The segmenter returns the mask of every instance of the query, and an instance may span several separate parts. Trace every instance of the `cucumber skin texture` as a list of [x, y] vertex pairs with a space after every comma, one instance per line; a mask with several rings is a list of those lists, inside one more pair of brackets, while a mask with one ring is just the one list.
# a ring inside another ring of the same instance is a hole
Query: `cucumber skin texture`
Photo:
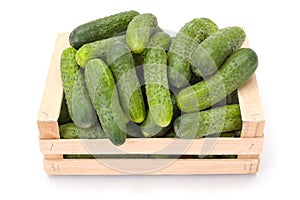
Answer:
[[100, 121], [102, 127], [104, 131], [108, 136], [112, 143], [118, 146], [124, 143], [126, 139], [126, 126], [121, 106], [120, 107], [117, 91], [116, 85], [112, 74], [108, 66], [100, 59], [93, 59], [88, 62], [85, 69], [86, 84], [88, 89], [89, 94]]
[[229, 105], [208, 110], [193, 113], [185, 114], [177, 118], [174, 123], [174, 130], [177, 136], [181, 138], [200, 138], [206, 135], [215, 133], [226, 132], [232, 131], [241, 130], [242, 126], [241, 114], [240, 113], [240, 108], [238, 104]]
[[196, 74], [202, 77], [207, 77], [211, 75], [217, 71], [228, 56], [230, 55], [239, 48], [240, 48], [245, 40], [246, 35], [243, 29], [239, 27], [226, 27], [228, 28], [221, 29], [214, 34], [210, 36], [206, 39], [200, 44], [198, 46], [194, 51], [191, 57], [191, 61], [193, 66], [192, 71]]
[[95, 111], [93, 107], [86, 87], [84, 79], [84, 75], [78, 66], [75, 60], [76, 51], [73, 47], [69, 47], [64, 50], [61, 55], [60, 66], [61, 75], [63, 86], [64, 91], [69, 114], [73, 122], [78, 126], [82, 128], [88, 128], [93, 126], [97, 122], [97, 117]]
[[117, 83], [118, 90], [122, 106], [125, 112], [134, 123], [140, 123], [144, 121], [146, 115], [146, 111], [144, 101], [142, 94], [141, 88], [135, 69], [134, 61], [130, 50], [126, 43], [120, 42], [114, 42], [111, 46], [106, 58], [107, 61]]
[[107, 138], [108, 136], [104, 132], [100, 126], [99, 124], [89, 128], [81, 128], [77, 126], [73, 123], [68, 123], [63, 125], [62, 125], [59, 127], [60, 137], [64, 139], [90, 139]]
[[139, 54], [143, 52], [146, 48], [148, 44], [150, 38], [153, 33], [157, 30], [158, 26], [157, 19], [154, 15], [149, 13], [145, 13], [137, 16], [133, 18], [133, 20], [129, 23], [126, 34], [126, 40], [132, 52]]
[[113, 43], [117, 41], [121, 41], [125, 42], [125, 36], [123, 35], [121, 36], [119, 36], [105, 39], [90, 43], [84, 45], [77, 51], [76, 56], [76, 61], [79, 66], [84, 68], [87, 62], [92, 59], [98, 58], [103, 60], [105, 59], [110, 47]]
[[218, 102], [234, 91], [247, 80], [248, 80], [255, 71], [258, 65], [258, 59], [256, 53], [252, 49], [248, 48], [242, 48], [233, 53], [225, 62], [217, 73], [205, 81], [202, 81], [192, 86], [186, 88], [180, 91], [177, 98], [177, 105], [179, 109], [185, 112], [193, 112], [205, 109]]
[[209, 19], [205, 18], [196, 18], [185, 24], [180, 30], [172, 41], [168, 55], [168, 60], [169, 66], [168, 71], [169, 81], [171, 85], [177, 88], [183, 87], [187, 85], [192, 75], [190, 68], [190, 60], [191, 54], [196, 47], [204, 40], [209, 36], [216, 32], [218, 29], [217, 25]]
[[162, 31], [160, 31], [155, 33], [150, 37], [148, 45], [148, 48], [155, 48], [159, 47], [165, 49], [163, 50], [168, 51], [170, 47], [171, 41], [171, 37], [166, 33]]
[[81, 25], [74, 29], [71, 33], [69, 37], [69, 39], [70, 45], [76, 49], [80, 48], [82, 45], [107, 38], [115, 36], [121, 33], [126, 31], [127, 28], [129, 23], [135, 16], [139, 15], [139, 13], [135, 11], [131, 10], [132, 11], [127, 11], [95, 20]]
[[146, 92], [147, 100], [150, 114], [154, 121], [156, 125], [161, 127], [165, 127], [169, 125], [172, 119], [173, 108], [168, 85], [167, 72], [167, 55], [164, 49], [160, 48], [152, 48], [148, 49], [144, 59], [144, 66], [143, 64]]
[[172, 93], [171, 98], [173, 108], [173, 112], [172, 119], [171, 123], [166, 127], [161, 127], [155, 124], [154, 120], [151, 117], [150, 113], [148, 111], [145, 121], [140, 125], [141, 127], [141, 131], [144, 137], [159, 137], [163, 136], [171, 129], [173, 125], [172, 122], [180, 115], [180, 111], [177, 107], [176, 102], [176, 95]]

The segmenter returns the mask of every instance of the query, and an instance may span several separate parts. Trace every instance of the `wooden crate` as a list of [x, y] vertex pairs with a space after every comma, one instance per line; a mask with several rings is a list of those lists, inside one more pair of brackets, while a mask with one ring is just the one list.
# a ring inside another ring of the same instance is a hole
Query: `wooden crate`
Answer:
[[[240, 138], [206, 138], [190, 140], [177, 138], [128, 138], [122, 146], [116, 147], [110, 143], [109, 139], [60, 139], [58, 119], [60, 112], [63, 95], [63, 90], [59, 67], [60, 57], [62, 50], [69, 46], [68, 39], [68, 33], [59, 33], [56, 42], [45, 87], [42, 101], [38, 115], [39, 140], [41, 152], [44, 154], [44, 167], [47, 174], [54, 175], [115, 175], [146, 174], [150, 175], [157, 174], [171, 175], [172, 174], [182, 175], [189, 174], [253, 174], [257, 172], [259, 167], [260, 155], [263, 146], [264, 120], [256, 78], [255, 74], [243, 85], [238, 90], [238, 95], [240, 104], [243, 123], [242, 130]], [[156, 159], [143, 158], [127, 159], [64, 159], [63, 154], [92, 154], [167, 154], [176, 155], [178, 154], [189, 155], [205, 154], [210, 155], [238, 155], [236, 159]], [[248, 42], [246, 41], [243, 46], [248, 48]]]

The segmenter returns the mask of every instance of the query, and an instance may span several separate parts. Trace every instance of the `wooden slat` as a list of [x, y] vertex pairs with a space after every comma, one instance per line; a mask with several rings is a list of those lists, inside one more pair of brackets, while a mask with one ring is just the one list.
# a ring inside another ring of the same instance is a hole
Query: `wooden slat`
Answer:
[[[163, 159], [95, 159], [60, 159], [58, 160], [44, 160], [45, 171], [50, 175], [133, 175], [131, 174], [140, 175], [170, 175], [174, 174], [177, 175], [200, 174], [252, 174], [256, 173], [258, 163], [258, 159], [179, 159], [175, 160]], [[148, 166], [155, 166], [158, 168], [152, 168]]]
[[59, 115], [60, 111], [63, 92], [61, 77], [59, 68], [60, 66], [60, 56], [63, 50], [64, 49], [69, 46], [68, 39], [68, 33], [59, 33], [57, 37], [53, 53], [47, 78], [43, 96], [42, 101], [38, 115], [38, 122], [37, 120], [40, 136], [39, 134], [40, 138], [59, 138], [58, 124], [57, 122]]
[[260, 154], [261, 150], [262, 150], [263, 138], [207, 138], [192, 140], [173, 138], [148, 138], [144, 139], [140, 138], [135, 139], [131, 138], [132, 139], [127, 139], [125, 143], [119, 147], [115, 146], [107, 139], [95, 139], [91, 140], [85, 139], [86, 140], [72, 139], [46, 140], [40, 140], [40, 147], [43, 154], [177, 154], [193, 155], [206, 154], [214, 155], [217, 154]]

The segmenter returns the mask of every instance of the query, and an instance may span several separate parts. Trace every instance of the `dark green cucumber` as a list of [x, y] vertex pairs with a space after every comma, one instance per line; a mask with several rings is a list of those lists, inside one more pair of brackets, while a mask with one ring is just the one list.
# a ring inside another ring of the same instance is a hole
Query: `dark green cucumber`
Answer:
[[233, 105], [229, 105], [208, 110], [204, 111], [186, 114], [182, 115], [175, 120], [174, 125], [174, 130], [177, 136], [183, 138], [200, 138], [206, 135], [214, 133], [228, 132], [230, 131], [241, 130], [242, 126], [241, 114], [240, 113], [240, 108], [238, 104]]
[[[146, 137], [159, 137], [165, 135], [172, 127], [172, 123], [171, 123], [166, 127], [161, 127], [155, 124], [155, 123], [150, 114], [150, 112], [148, 112], [145, 120], [141, 125], [141, 131], [145, 138]], [[173, 121], [179, 116], [180, 112], [176, 104], [176, 96], [177, 95], [173, 94], [171, 95], [171, 99], [173, 107], [173, 112], [172, 121]]]
[[158, 26], [157, 22], [157, 18], [152, 14], [148, 13], [144, 14], [142, 14], [135, 17], [133, 19], [129, 24], [127, 29], [126, 36], [126, 40], [132, 52], [137, 53], [142, 53], [146, 48], [148, 44], [150, 38], [152, 34], [156, 31]]
[[140, 123], [144, 121], [146, 114], [145, 106], [141, 90], [141, 88], [135, 69], [134, 61], [130, 50], [126, 43], [122, 42], [114, 42], [111, 46], [106, 58], [108, 64], [114, 76], [118, 89], [122, 106], [125, 112], [134, 123]]
[[221, 29], [203, 41], [194, 51], [191, 57], [191, 63], [194, 68], [192, 68], [194, 73], [203, 77], [207, 77], [211, 75], [217, 71], [228, 56], [230, 55], [239, 48], [240, 48], [243, 43], [245, 39], [246, 35], [243, 29], [239, 27], [230, 27]]
[[127, 28], [129, 23], [135, 16], [139, 15], [139, 13], [135, 11], [126, 11], [117, 14], [98, 19], [81, 25], [74, 29], [71, 33], [69, 37], [69, 39], [70, 45], [77, 49], [84, 45], [84, 44], [96, 41], [115, 36], [121, 33], [126, 31]]
[[148, 48], [158, 47], [162, 48], [166, 51], [168, 51], [171, 43], [171, 37], [166, 33], [162, 31], [160, 31], [155, 33], [150, 37], [150, 39], [148, 44]]
[[69, 115], [69, 111], [68, 110], [66, 101], [65, 96], [65, 94], [63, 94], [63, 98], [62, 100], [60, 114], [58, 120], [59, 125], [60, 125], [72, 122], [72, 120]]
[[77, 62], [79, 66], [84, 67], [89, 60], [97, 58], [104, 60], [105, 60], [107, 53], [108, 52], [110, 47], [113, 43], [117, 41], [121, 41], [125, 42], [125, 36], [123, 35], [124, 36], [119, 36], [105, 39], [91, 43], [86, 44], [81, 47], [77, 52], [76, 57], [76, 62]]
[[59, 128], [60, 133], [60, 137], [64, 139], [93, 139], [104, 138], [108, 138], [107, 134], [105, 134], [99, 124], [89, 128], [81, 128], [77, 126], [73, 123], [66, 123], [68, 124], [61, 125]]
[[61, 76], [65, 95], [67, 103], [69, 114], [73, 122], [78, 126], [84, 128], [92, 127], [95, 123], [97, 121], [97, 117], [95, 111], [93, 107], [85, 84], [83, 72], [80, 69], [75, 60], [76, 50], [71, 47], [65, 49], [62, 53], [60, 63]]
[[243, 48], [238, 50], [231, 55], [225, 62], [219, 71], [214, 75], [208, 79], [200, 82], [192, 86], [186, 88], [180, 91], [177, 97], [177, 105], [182, 111], [187, 112], [193, 112], [205, 109], [218, 102], [234, 91], [247, 80], [248, 80], [255, 71], [258, 65], [258, 59], [256, 53], [251, 49], [247, 48]]
[[168, 62], [169, 66], [168, 71], [168, 76], [170, 84], [176, 88], [180, 88], [188, 84], [191, 77], [190, 64], [190, 58], [191, 54], [196, 47], [205, 39], [209, 36], [216, 32], [218, 29], [217, 25], [209, 19], [205, 18], [196, 18], [189, 22], [184, 25], [180, 30], [172, 41], [168, 55]]
[[167, 72], [167, 55], [164, 49], [160, 48], [152, 48], [148, 49], [144, 59], [144, 66], [143, 64], [146, 92], [147, 100], [150, 114], [156, 125], [161, 127], [165, 127], [169, 125], [171, 121], [173, 112], [173, 108], [168, 85]]
[[117, 91], [116, 85], [112, 74], [108, 66], [100, 59], [93, 59], [88, 62], [85, 69], [85, 75], [87, 88], [93, 104], [96, 110], [101, 123], [102, 127], [104, 131], [108, 136], [111, 142], [116, 145], [120, 145], [124, 143], [126, 139], [126, 126], [121, 106], [120, 107]]

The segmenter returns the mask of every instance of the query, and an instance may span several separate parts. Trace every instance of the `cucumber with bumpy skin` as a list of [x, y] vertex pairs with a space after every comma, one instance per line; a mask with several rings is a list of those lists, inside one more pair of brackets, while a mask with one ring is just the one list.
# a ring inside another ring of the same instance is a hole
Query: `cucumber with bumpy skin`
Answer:
[[[161, 127], [155, 124], [155, 123], [150, 114], [150, 112], [148, 112], [145, 120], [141, 125], [141, 131], [145, 138], [146, 137], [159, 137], [165, 135], [172, 127], [172, 123], [171, 123], [166, 127]], [[172, 121], [173, 121], [179, 116], [180, 112], [176, 104], [176, 96], [177, 95], [173, 94], [171, 95], [171, 99], [173, 107], [173, 112]]]
[[217, 71], [220, 67], [226, 58], [239, 48], [243, 44], [246, 35], [243, 29], [239, 27], [226, 27], [228, 28], [221, 29], [203, 41], [194, 51], [191, 57], [191, 60], [193, 67], [192, 69], [194, 73], [203, 77], [207, 77], [211, 75]]
[[107, 53], [108, 52], [110, 47], [113, 43], [117, 41], [121, 41], [125, 42], [125, 36], [123, 35], [121, 36], [119, 36], [105, 39], [83, 45], [77, 52], [76, 55], [76, 62], [77, 62], [79, 66], [84, 67], [89, 60], [97, 58], [104, 60], [105, 60]]
[[167, 72], [167, 56], [165, 50], [161, 48], [152, 48], [148, 49], [146, 55], [144, 59], [144, 66], [143, 64], [146, 92], [147, 100], [150, 114], [156, 125], [161, 127], [165, 127], [169, 125], [172, 118], [173, 108], [168, 85]]
[[188, 84], [188, 82], [191, 78], [192, 74], [190, 70], [190, 56], [193, 51], [197, 46], [201, 42], [209, 36], [216, 32], [218, 29], [217, 25], [209, 19], [205, 18], [196, 18], [189, 22], [184, 25], [180, 30], [172, 41], [168, 55], [168, 64], [169, 62], [168, 75], [169, 81], [171, 85], [177, 88], [180, 88]]
[[242, 126], [241, 114], [240, 113], [240, 108], [238, 104], [229, 105], [208, 110], [192, 113], [182, 115], [175, 120], [174, 125], [174, 130], [177, 136], [183, 138], [200, 138], [206, 135], [214, 133], [228, 132], [230, 131], [241, 130]]
[[69, 114], [73, 122], [78, 126], [84, 128], [88, 128], [93, 126], [97, 122], [97, 117], [95, 111], [93, 107], [86, 87], [83, 74], [75, 60], [76, 50], [71, 47], [65, 49], [62, 53], [60, 63], [61, 76], [67, 104]]
[[132, 52], [139, 54], [143, 52], [146, 48], [148, 44], [149, 40], [151, 36], [157, 29], [158, 28], [157, 19], [154, 15], [149, 13], [145, 13], [137, 16], [133, 18], [133, 20], [129, 23], [126, 34], [126, 40]]
[[114, 42], [111, 46], [106, 58], [108, 64], [114, 76], [118, 89], [122, 106], [125, 112], [130, 118], [134, 123], [140, 123], [144, 121], [146, 114], [146, 112], [140, 84], [135, 70], [134, 61], [130, 50], [126, 43], [120, 42]]
[[258, 59], [256, 53], [252, 49], [248, 48], [244, 48], [238, 50], [231, 55], [224, 63], [219, 71], [208, 79], [200, 82], [192, 86], [186, 88], [180, 91], [177, 97], [177, 105], [182, 111], [187, 112], [193, 112], [205, 109], [218, 102], [234, 91], [247, 80], [248, 80], [255, 71], [258, 65]]
[[107, 138], [108, 136], [104, 132], [100, 126], [99, 124], [89, 128], [81, 128], [77, 126], [73, 123], [68, 123], [63, 125], [62, 125], [59, 127], [60, 137], [64, 139], [90, 139]]
[[95, 20], [81, 25], [74, 29], [71, 33], [69, 37], [69, 41], [71, 45], [72, 46], [77, 49], [81, 47], [82, 45], [107, 38], [115, 36], [123, 32], [125, 32], [129, 23], [135, 16], [139, 15], [139, 13], [135, 11], [131, 10], [132, 11], [127, 11]]
[[85, 75], [87, 88], [93, 104], [97, 112], [102, 127], [104, 131], [108, 136], [111, 142], [116, 145], [120, 145], [124, 143], [126, 139], [126, 126], [121, 106], [120, 107], [117, 91], [116, 85], [112, 74], [108, 66], [100, 59], [93, 59], [88, 62], [85, 69]]
[[162, 31], [160, 31], [155, 33], [150, 37], [148, 45], [148, 48], [157, 47], [163, 48], [166, 51], [168, 51], [171, 43], [171, 37], [166, 33]]

